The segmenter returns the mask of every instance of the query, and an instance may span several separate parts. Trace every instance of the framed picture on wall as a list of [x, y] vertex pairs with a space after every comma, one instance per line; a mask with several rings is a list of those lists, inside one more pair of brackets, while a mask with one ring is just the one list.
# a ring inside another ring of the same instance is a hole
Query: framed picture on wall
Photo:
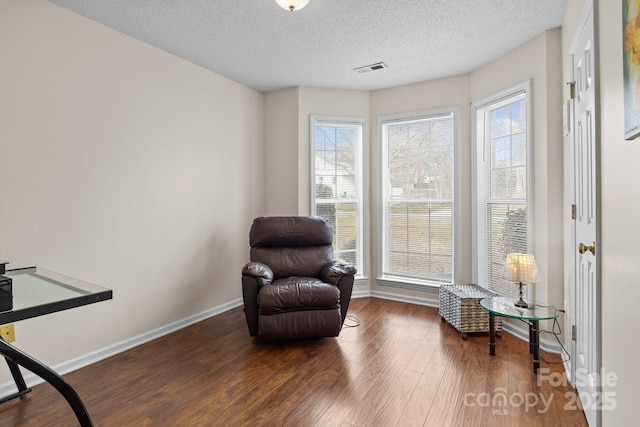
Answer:
[[623, 6], [622, 20], [623, 22], [623, 56], [624, 90], [624, 100], [625, 104], [624, 113], [624, 135], [625, 139], [629, 140], [637, 138], [640, 134], [640, 16], [638, 16], [639, 11], [640, 0], [622, 0]]

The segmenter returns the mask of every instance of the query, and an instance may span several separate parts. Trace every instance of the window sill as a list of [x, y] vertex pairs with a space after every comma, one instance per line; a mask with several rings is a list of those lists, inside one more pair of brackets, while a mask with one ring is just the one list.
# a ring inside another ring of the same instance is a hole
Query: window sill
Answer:
[[377, 277], [376, 281], [378, 285], [385, 286], [395, 287], [414, 290], [422, 291], [439, 292], [440, 287], [445, 283], [425, 281], [412, 280], [392, 278], [388, 277]]

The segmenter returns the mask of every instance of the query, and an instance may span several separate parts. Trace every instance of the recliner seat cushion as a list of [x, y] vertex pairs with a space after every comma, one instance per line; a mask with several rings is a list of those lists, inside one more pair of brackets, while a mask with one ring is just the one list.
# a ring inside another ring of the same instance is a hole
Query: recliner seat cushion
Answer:
[[293, 276], [287, 278], [275, 280], [270, 284], [261, 287], [258, 293], [259, 314], [271, 314], [289, 311], [312, 310], [316, 309], [323, 310], [334, 309], [340, 307], [340, 290], [335, 286], [310, 277]]

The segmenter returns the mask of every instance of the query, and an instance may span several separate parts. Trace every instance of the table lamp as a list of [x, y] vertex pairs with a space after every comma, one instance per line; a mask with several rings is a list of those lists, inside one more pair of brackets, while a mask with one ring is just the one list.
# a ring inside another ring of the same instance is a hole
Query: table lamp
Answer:
[[514, 253], [507, 254], [506, 262], [503, 273], [503, 278], [510, 281], [516, 282], [519, 286], [519, 299], [515, 304], [515, 306], [527, 309], [528, 305], [523, 298], [523, 283], [534, 283], [538, 281], [539, 277], [538, 269], [533, 255], [530, 254]]

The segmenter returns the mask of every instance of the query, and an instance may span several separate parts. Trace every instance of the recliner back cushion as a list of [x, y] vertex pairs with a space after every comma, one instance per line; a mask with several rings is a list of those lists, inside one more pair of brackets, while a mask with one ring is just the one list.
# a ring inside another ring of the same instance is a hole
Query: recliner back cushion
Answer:
[[333, 250], [332, 245], [333, 237], [330, 225], [323, 219], [319, 217], [297, 217], [261, 217], [254, 219], [250, 232], [250, 257], [251, 261], [264, 263], [271, 268], [276, 279], [291, 276], [297, 276], [318, 277], [322, 267], [333, 259]]
[[250, 232], [250, 247], [296, 247], [332, 245], [333, 239], [332, 231], [330, 225], [323, 219], [319, 217], [259, 217], [254, 220]]

